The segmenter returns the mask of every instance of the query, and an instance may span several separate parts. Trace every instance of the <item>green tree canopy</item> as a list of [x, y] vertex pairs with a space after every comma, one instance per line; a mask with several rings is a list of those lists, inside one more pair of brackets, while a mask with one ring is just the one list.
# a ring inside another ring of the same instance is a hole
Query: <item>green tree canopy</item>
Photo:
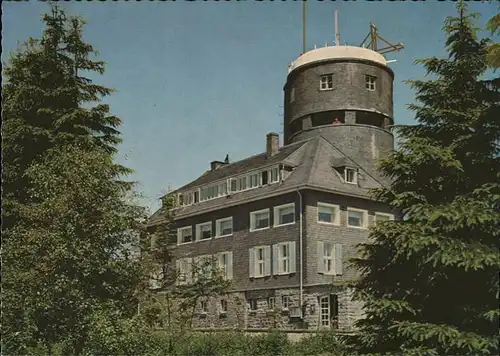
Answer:
[[[51, 12], [43, 16], [45, 31], [40, 39], [30, 39], [16, 52], [12, 54], [9, 62], [4, 69], [4, 83], [2, 87], [2, 159], [3, 163], [2, 178], [3, 217], [2, 230], [3, 234], [19, 222], [17, 215], [17, 205], [27, 201], [26, 188], [30, 182], [24, 174], [34, 159], [53, 147], [58, 145], [77, 142], [81, 145], [101, 147], [111, 154], [116, 152], [116, 145], [121, 141], [118, 127], [121, 121], [115, 116], [110, 114], [108, 105], [99, 103], [102, 98], [110, 94], [112, 90], [93, 83], [86, 75], [92, 72], [104, 73], [104, 62], [91, 59], [96, 53], [92, 46], [84, 42], [82, 35], [84, 21], [78, 17], [68, 17], [62, 9], [53, 6]], [[125, 173], [129, 171], [122, 167], [118, 167]]]
[[415, 90], [418, 104], [409, 106], [416, 114], [417, 125], [397, 127], [404, 143], [391, 157], [381, 163], [381, 171], [393, 180], [390, 186], [376, 191], [376, 197], [402, 213], [403, 219], [379, 224], [372, 230], [370, 243], [362, 245], [362, 257], [355, 259], [354, 264], [364, 273], [357, 287], [358, 297], [366, 303], [366, 317], [358, 322], [359, 335], [349, 340], [353, 353], [388, 355], [483, 355], [498, 354], [499, 291], [500, 181], [499, 141], [500, 137], [499, 105], [500, 101], [499, 89], [495, 81], [480, 80], [487, 69], [486, 57], [488, 41], [477, 39], [472, 21], [475, 15], [468, 15], [465, 5], [462, 1], [458, 6], [458, 17], [447, 18], [445, 23], [447, 58], [430, 58], [417, 61], [433, 75], [433, 79], [409, 81]]

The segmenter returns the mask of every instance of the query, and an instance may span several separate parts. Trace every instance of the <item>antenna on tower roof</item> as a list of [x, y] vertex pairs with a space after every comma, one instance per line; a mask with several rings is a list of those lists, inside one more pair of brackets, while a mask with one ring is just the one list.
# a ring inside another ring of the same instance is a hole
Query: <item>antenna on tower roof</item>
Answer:
[[[360, 45], [360, 47], [366, 48], [367, 47], [374, 51], [375, 51], [381, 54], [384, 54], [395, 51], [399, 51], [404, 48], [404, 43], [400, 42], [394, 45], [383, 38], [379, 35], [376, 26], [370, 22], [370, 31]], [[382, 48], [378, 48], [377, 40], [380, 40], [389, 46], [387, 46]]]
[[334, 17], [335, 35], [335, 42], [336, 46], [340, 46], [340, 35], [338, 21], [338, 10], [335, 10], [334, 13]]
[[302, 53], [305, 53], [306, 51], [306, 1], [303, 1], [302, 4], [302, 22], [303, 27], [302, 29], [303, 43], [303, 48]]

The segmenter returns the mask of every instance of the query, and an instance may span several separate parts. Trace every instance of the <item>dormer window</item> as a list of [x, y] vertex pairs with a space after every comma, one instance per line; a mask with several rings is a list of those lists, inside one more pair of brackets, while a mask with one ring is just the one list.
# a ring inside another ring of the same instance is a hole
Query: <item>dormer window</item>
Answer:
[[346, 167], [344, 171], [344, 179], [346, 183], [355, 184], [357, 184], [357, 170], [352, 168]]

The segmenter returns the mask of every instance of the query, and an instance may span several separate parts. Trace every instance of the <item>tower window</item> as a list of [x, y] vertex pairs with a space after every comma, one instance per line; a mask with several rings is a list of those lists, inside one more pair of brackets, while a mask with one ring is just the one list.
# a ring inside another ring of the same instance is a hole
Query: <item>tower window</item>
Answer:
[[375, 91], [376, 87], [376, 77], [369, 75], [365, 75], [365, 88], [370, 91]]
[[290, 103], [293, 103], [295, 100], [295, 88], [291, 88], [290, 95]]
[[333, 76], [332, 74], [328, 74], [326, 75], [322, 75], [320, 78], [320, 90], [329, 90], [333, 89]]

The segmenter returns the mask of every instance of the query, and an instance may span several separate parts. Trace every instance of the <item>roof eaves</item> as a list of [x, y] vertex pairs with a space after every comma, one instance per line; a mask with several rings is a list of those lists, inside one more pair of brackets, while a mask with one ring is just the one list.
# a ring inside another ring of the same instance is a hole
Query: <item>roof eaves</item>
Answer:
[[[253, 196], [249, 198], [238, 201], [231, 204], [224, 205], [224, 208], [240, 205], [263, 199], [281, 195], [300, 190], [309, 189], [346, 196], [372, 201], [374, 200], [367, 194], [352, 192], [347, 192], [309, 183], [304, 183], [291, 186], [285, 189], [279, 189], [272, 192]], [[178, 220], [188, 218], [194, 216], [203, 214], [217, 210], [221, 208], [220, 206], [212, 207], [214, 206], [183, 215], [175, 216], [173, 220]], [[162, 219], [146, 226], [150, 227], [163, 223], [168, 221], [166, 219]]]

